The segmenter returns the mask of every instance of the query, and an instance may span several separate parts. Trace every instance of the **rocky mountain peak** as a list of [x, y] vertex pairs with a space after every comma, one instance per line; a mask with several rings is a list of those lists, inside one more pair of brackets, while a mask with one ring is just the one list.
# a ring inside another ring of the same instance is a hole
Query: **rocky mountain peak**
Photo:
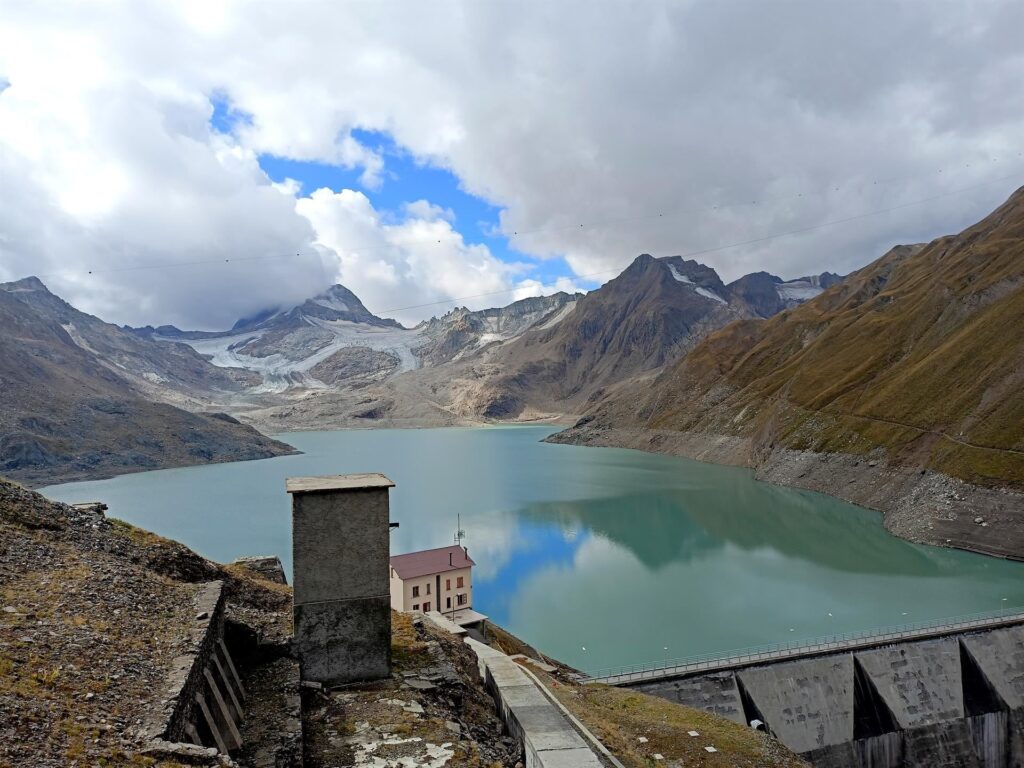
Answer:
[[44, 283], [37, 276], [30, 276], [19, 280], [7, 283], [0, 284], [0, 289], [10, 292], [20, 292], [41, 291], [49, 294], [50, 292]]
[[672, 278], [678, 282], [702, 287], [714, 292], [720, 299], [725, 292], [725, 286], [714, 269], [697, 261], [684, 259], [680, 256], [670, 256], [656, 260], [665, 266]]

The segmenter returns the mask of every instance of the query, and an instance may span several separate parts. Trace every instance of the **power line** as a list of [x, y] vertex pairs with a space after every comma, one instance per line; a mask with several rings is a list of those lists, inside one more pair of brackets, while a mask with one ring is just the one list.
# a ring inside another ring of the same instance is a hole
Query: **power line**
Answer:
[[[718, 252], [742, 246], [758, 244], [780, 238], [813, 231], [840, 224], [847, 223], [880, 215], [968, 192], [998, 182], [1016, 178], [1018, 174], [1011, 174], [984, 182], [897, 205], [865, 212], [851, 216], [827, 221], [817, 224], [776, 233], [760, 237], [680, 254], [681, 258], [691, 258]], [[502, 294], [512, 293], [519, 289], [512, 288], [503, 290], [460, 297], [404, 307], [382, 310], [380, 314], [387, 314]], [[621, 272], [621, 268], [574, 276], [578, 280]]]
[[[304, 256], [320, 256], [319, 252], [297, 252], [293, 253], [258, 256], [207, 259], [181, 262], [167, 262], [139, 265], [134, 265], [86, 270], [88, 275], [136, 271], [155, 269], [163, 269], [224, 263], [246, 262], [287, 258], [294, 258]], [[53, 272], [35, 275], [40, 278], [60, 276], [67, 273]]]
[[[971, 191], [995, 183], [1018, 177], [1018, 172], [924, 198], [892, 206], [751, 239], [679, 254], [684, 258], [691, 258], [813, 231], [836, 225], [873, 217]], [[322, 254], [318, 250], [294, 253], [170, 262], [85, 270], [89, 275], [222, 264], [275, 260], [308, 256], [320, 258]], [[509, 237], [569, 230], [582, 231], [598, 225], [606, 226], [649, 219], [667, 220], [679, 216], [758, 204], [758, 200], [748, 202], [713, 206], [676, 212], [666, 217], [664, 213], [636, 217], [606, 218], [599, 221], [562, 227], [553, 227], [524, 231], [514, 231]], [[382, 315], [488, 297], [514, 293], [520, 288], [509, 288], [446, 299], [378, 311]], [[584, 280], [621, 272], [621, 267], [585, 274], [573, 275], [572, 279]], [[365, 254], [396, 248], [391, 243], [374, 247], [347, 249], [351, 252]], [[905, 180], [919, 177], [895, 177], [888, 179], [873, 181], [871, 186]], [[37, 277], [57, 277], [67, 274], [66, 272], [50, 272]], [[794, 197], [803, 200], [803, 192]], [[837, 186], [830, 189], [837, 191], [843, 188]], [[772, 200], [786, 199], [778, 196]], [[998, 158], [990, 158], [994, 163]]]

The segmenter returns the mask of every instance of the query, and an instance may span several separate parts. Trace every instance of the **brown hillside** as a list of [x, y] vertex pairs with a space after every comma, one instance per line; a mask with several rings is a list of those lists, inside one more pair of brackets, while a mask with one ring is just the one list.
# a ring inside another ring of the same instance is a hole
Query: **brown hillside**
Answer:
[[893, 464], [931, 468], [976, 484], [1024, 486], [1024, 190], [1019, 190], [993, 214], [959, 235], [940, 238], [925, 246], [900, 246], [810, 302], [766, 320], [742, 320], [715, 333], [652, 382], [623, 387], [597, 406], [592, 414], [597, 424], [753, 437], [751, 462], [779, 447], [860, 455], [882, 447]]
[[[223, 414], [197, 414], [147, 399], [87, 345], [76, 341], [59, 321], [40, 310], [36, 305], [19, 300], [18, 283], [0, 291], [0, 471], [18, 481], [38, 485], [108, 476], [135, 471], [210, 462], [265, 458], [294, 452], [289, 446], [269, 438]], [[37, 292], [46, 290], [37, 281], [19, 290]]]

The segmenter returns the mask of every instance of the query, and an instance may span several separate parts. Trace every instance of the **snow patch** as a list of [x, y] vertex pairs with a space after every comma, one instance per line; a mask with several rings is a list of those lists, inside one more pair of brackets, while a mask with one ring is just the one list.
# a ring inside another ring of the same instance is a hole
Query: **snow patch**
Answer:
[[325, 308], [340, 312], [349, 312], [349, 307], [345, 302], [332, 296], [326, 296], [322, 297], [318, 297], [313, 300], [315, 304]]
[[678, 281], [686, 284], [693, 285], [693, 282], [685, 275], [679, 272], [673, 264], [669, 263], [668, 266], [669, 269], [674, 278]]
[[776, 290], [781, 299], [788, 301], [796, 301], [801, 302], [810, 300], [821, 294], [823, 290], [821, 287], [813, 285], [808, 281], [800, 280], [775, 285]]
[[727, 304], [726, 300], [721, 297], [712, 291], [709, 290], [702, 287], [696, 287], [696, 292], [700, 295], [704, 297], [723, 304]]
[[702, 296], [709, 299], [723, 304], [727, 304], [726, 300], [715, 293], [705, 288], [695, 285], [691, 279], [677, 270], [673, 264], [669, 263], [667, 266], [675, 280], [688, 285], [694, 286], [697, 293]]

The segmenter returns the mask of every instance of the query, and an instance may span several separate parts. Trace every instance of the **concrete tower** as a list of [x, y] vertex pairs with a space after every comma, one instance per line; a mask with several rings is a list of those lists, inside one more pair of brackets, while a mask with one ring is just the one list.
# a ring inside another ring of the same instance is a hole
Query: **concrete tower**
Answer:
[[389, 489], [395, 484], [382, 473], [287, 479], [286, 487], [293, 503], [293, 554], [294, 632], [302, 679], [331, 685], [390, 676], [391, 623], [389, 585]]

